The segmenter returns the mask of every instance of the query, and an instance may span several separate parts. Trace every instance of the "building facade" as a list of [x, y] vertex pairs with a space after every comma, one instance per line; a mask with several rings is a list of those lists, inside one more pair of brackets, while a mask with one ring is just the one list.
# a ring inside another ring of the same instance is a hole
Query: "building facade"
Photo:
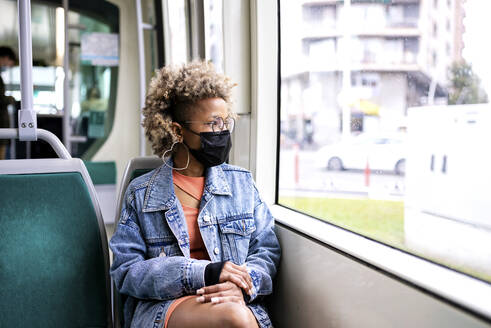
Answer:
[[[322, 145], [339, 140], [342, 127], [342, 108], [349, 105], [351, 114], [351, 131], [367, 132], [385, 130], [395, 130], [404, 128], [407, 108], [432, 103], [446, 103], [448, 79], [447, 72], [452, 62], [461, 60], [463, 44], [462, 38], [464, 13], [461, 0], [351, 0], [350, 6], [345, 6], [344, 1], [327, 0], [321, 1], [281, 1], [282, 34], [281, 43], [282, 61], [282, 118], [288, 137], [301, 141], [308, 141], [309, 133], [316, 132], [310, 139]], [[350, 74], [350, 88], [343, 87], [343, 74]]]

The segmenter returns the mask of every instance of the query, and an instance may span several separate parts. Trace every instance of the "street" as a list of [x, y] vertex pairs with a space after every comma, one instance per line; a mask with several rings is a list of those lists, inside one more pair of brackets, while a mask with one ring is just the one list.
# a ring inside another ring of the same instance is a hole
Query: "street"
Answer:
[[[325, 168], [316, 167], [316, 151], [304, 150], [298, 150], [298, 159], [296, 160], [295, 151], [291, 149], [283, 149], [280, 151], [279, 184], [279, 190], [280, 196], [311, 196], [346, 198], [363, 198], [393, 200], [403, 200], [405, 188], [405, 177], [397, 175], [393, 172], [371, 171], [368, 177], [368, 187], [366, 184], [367, 177], [364, 170], [329, 171]], [[298, 169], [294, 169], [297, 161]]]

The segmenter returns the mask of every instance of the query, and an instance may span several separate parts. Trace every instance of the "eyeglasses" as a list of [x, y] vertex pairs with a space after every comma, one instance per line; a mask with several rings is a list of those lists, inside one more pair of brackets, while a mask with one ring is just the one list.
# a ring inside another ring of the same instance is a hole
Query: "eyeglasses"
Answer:
[[186, 124], [193, 123], [203, 123], [203, 124], [211, 126], [213, 132], [220, 132], [224, 130], [224, 129], [230, 131], [228, 132], [232, 133], [235, 125], [235, 120], [231, 117], [227, 117], [225, 120], [221, 117], [216, 117], [211, 121], [207, 122], [201, 121], [187, 121], [181, 122]]

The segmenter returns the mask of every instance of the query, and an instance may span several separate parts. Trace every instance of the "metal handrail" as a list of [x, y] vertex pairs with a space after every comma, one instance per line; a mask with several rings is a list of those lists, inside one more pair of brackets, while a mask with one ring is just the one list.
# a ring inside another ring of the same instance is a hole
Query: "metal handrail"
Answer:
[[[50, 144], [50, 145], [59, 157], [63, 159], [71, 159], [72, 157], [56, 135], [46, 130], [42, 129], [36, 129], [37, 137], [42, 140]], [[21, 140], [20, 137], [20, 129], [7, 128], [9, 129], [0, 129], [0, 139], [17, 139]]]
[[18, 114], [19, 138], [22, 141], [33, 141], [37, 140], [37, 122], [36, 113], [33, 109], [33, 93], [32, 70], [32, 49], [31, 26], [31, 7], [30, 0], [18, 0], [19, 37], [20, 68], [21, 76], [21, 108]]
[[62, 3], [64, 11], [64, 42], [63, 65], [64, 76], [63, 85], [63, 118], [62, 122], [63, 130], [62, 128], [63, 134], [62, 140], [67, 150], [71, 153], [71, 137], [70, 120], [71, 114], [70, 97], [69, 74], [69, 37], [68, 24], [69, 0], [63, 0]]

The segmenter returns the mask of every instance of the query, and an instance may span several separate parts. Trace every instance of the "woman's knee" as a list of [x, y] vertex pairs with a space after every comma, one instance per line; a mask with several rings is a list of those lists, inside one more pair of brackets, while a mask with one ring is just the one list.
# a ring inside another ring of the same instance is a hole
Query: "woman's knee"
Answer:
[[235, 303], [226, 303], [222, 305], [224, 305], [222, 318], [221, 326], [229, 328], [248, 328], [257, 327], [257, 325], [254, 316], [250, 310], [246, 306]]

